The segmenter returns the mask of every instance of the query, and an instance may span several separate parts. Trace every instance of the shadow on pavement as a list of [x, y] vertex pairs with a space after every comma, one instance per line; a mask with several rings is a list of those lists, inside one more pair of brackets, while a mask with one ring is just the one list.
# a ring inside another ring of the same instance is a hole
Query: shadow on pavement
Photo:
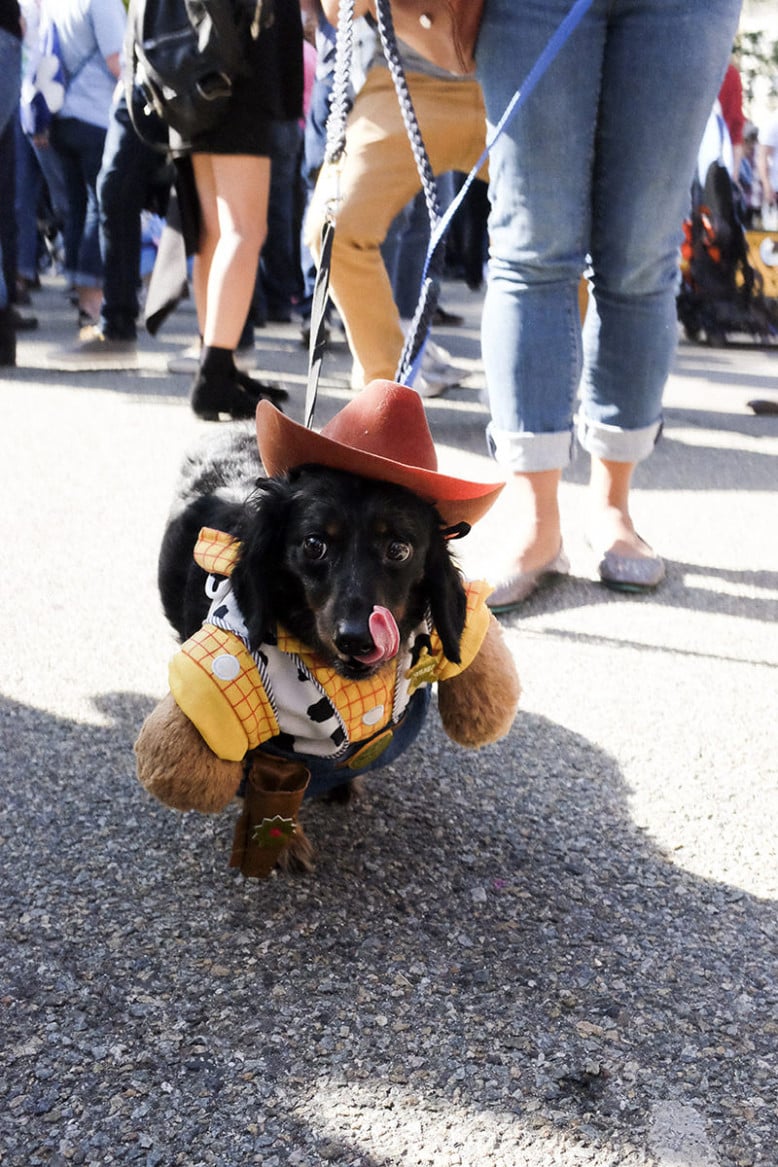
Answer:
[[425, 741], [398, 766], [369, 778], [366, 795], [350, 808], [312, 803], [303, 814], [319, 860], [314, 876], [247, 881], [227, 868], [233, 811], [215, 818], [176, 814], [152, 803], [135, 782], [131, 743], [152, 701], [120, 692], [95, 702], [104, 725], [79, 724], [5, 699], [0, 705], [6, 783], [1, 817], [4, 1097], [0, 1135], [7, 1163], [335, 1163], [339, 1166], [457, 1164], [586, 1163], [642, 1164], [652, 1106], [668, 1098], [701, 1108], [723, 1164], [761, 1164], [772, 1141], [778, 1000], [776, 906], [731, 886], [691, 876], [633, 825], [628, 790], [614, 760], [580, 736], [536, 714], [521, 713], [508, 742], [470, 755], [446, 742], [433, 711]]

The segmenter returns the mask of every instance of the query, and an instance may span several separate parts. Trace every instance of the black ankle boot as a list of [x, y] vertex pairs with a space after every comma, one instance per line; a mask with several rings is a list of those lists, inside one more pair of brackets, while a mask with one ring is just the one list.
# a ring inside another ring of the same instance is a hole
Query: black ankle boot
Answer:
[[267, 398], [275, 403], [286, 398], [288, 394], [278, 386], [257, 381], [239, 372], [234, 363], [232, 350], [205, 345], [202, 350], [200, 366], [193, 385], [190, 397], [191, 406], [196, 415], [206, 420], [219, 421], [219, 414], [226, 414], [235, 419], [250, 419], [254, 417], [260, 399]]
[[16, 331], [11, 306], [0, 309], [0, 367], [16, 367]]

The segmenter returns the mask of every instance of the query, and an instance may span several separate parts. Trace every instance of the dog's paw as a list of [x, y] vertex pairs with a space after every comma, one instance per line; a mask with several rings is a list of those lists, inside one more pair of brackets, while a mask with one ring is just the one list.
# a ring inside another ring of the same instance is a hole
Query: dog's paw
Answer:
[[283, 849], [277, 860], [276, 867], [285, 874], [300, 874], [313, 872], [315, 868], [314, 857], [315, 851], [304, 830], [298, 822], [293, 836], [288, 846]]
[[345, 805], [362, 795], [364, 790], [364, 778], [358, 776], [348, 781], [333, 787], [323, 796], [325, 801], [336, 804]]

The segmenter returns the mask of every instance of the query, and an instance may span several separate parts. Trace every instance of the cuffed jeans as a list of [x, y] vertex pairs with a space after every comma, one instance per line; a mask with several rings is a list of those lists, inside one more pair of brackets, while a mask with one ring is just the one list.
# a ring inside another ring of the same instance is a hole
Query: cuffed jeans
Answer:
[[[374, 65], [357, 97], [348, 123], [346, 151], [341, 169], [323, 166], [306, 219], [305, 238], [316, 259], [321, 253], [321, 230], [326, 217], [328, 201], [338, 190], [342, 200], [337, 207], [329, 291], [343, 321], [354, 362], [354, 380], [366, 383], [374, 379], [394, 377], [405, 340], [380, 248], [395, 217], [418, 192], [421, 185], [388, 69]], [[476, 82], [440, 80], [424, 74], [408, 73], [407, 80], [434, 174], [456, 169], [469, 170], [483, 151], [485, 143], [484, 109], [480, 89]]]
[[[591, 454], [613, 461], [638, 462], [649, 454], [661, 429], [661, 398], [675, 348], [679, 242], [700, 140], [724, 73], [738, 21], [741, 0], [596, 0], [490, 154], [490, 273], [482, 324], [482, 341], [491, 415], [488, 438], [496, 459], [511, 471], [528, 472], [562, 468], [569, 460], [575, 400], [580, 389], [579, 440]], [[486, 0], [477, 49], [477, 74], [482, 85], [491, 131], [571, 5], [573, 0]], [[577, 286], [589, 261], [592, 295], [581, 336]]]
[[86, 287], [102, 287], [103, 271], [99, 241], [99, 216], [96, 183], [101, 164], [106, 131], [100, 127], [75, 118], [56, 118], [51, 123], [50, 142], [61, 157], [68, 199], [68, 212], [63, 233], [65, 249], [65, 275], [73, 285]]

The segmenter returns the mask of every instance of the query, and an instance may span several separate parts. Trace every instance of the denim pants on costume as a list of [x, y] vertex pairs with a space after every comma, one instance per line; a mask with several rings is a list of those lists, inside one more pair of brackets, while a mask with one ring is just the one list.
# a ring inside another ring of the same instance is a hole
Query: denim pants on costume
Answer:
[[102, 285], [103, 271], [99, 241], [99, 216], [96, 183], [101, 163], [106, 131], [100, 127], [75, 118], [57, 118], [52, 121], [50, 132], [51, 145], [57, 150], [62, 162], [68, 198], [68, 213], [63, 232], [65, 251], [65, 275], [74, 286], [97, 287]]
[[[580, 388], [579, 441], [595, 457], [634, 463], [649, 455], [661, 427], [661, 399], [675, 349], [679, 243], [699, 144], [725, 69], [738, 21], [741, 0], [596, 0], [490, 154], [490, 274], [483, 315], [482, 342], [491, 413], [489, 440], [496, 459], [511, 471], [528, 472], [562, 468], [569, 459], [575, 397]], [[574, 0], [486, 0], [477, 49], [477, 69], [492, 130]], [[577, 291], [589, 257], [592, 289], [582, 340]]]
[[14, 158], [14, 134], [13, 119], [18, 109], [21, 80], [21, 41], [7, 31], [0, 29], [0, 137], [2, 141], [2, 162], [4, 174], [10, 169], [8, 180], [9, 192], [4, 189], [2, 202], [4, 229], [0, 235], [0, 309], [7, 308], [9, 297], [9, 282], [16, 274], [10, 268], [15, 266], [15, 257], [12, 266], [9, 262], [11, 257], [2, 253], [13, 251], [13, 233], [15, 229], [14, 217], [11, 211], [13, 204]]

